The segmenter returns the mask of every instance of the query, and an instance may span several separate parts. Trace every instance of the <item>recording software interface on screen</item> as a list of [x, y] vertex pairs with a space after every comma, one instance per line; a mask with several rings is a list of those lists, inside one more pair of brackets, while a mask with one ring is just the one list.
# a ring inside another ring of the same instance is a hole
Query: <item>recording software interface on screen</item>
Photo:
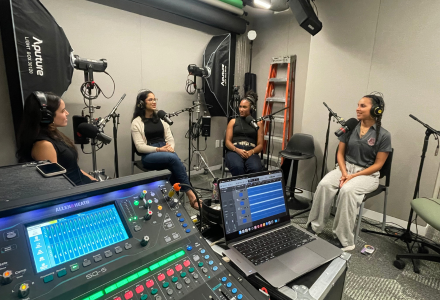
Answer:
[[286, 211], [284, 195], [282, 185], [282, 172], [276, 172], [276, 173], [248, 178], [242, 178], [220, 183], [220, 188], [226, 235], [237, 231], [241, 234], [248, 231], [271, 225], [280, 221], [280, 217], [286, 215]]
[[61, 218], [30, 226], [27, 231], [37, 272], [40, 272], [116, 243], [128, 239], [128, 235], [126, 230], [114, 205], [113, 204]]

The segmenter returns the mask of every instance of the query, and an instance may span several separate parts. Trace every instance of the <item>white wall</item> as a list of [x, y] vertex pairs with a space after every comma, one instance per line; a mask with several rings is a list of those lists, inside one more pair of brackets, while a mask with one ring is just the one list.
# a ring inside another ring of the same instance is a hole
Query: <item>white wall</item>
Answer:
[[[392, 170], [388, 209], [388, 215], [401, 219], [406, 220], [410, 209], [409, 203], [412, 198], [419, 165], [425, 129], [407, 115], [412, 114], [435, 128], [440, 128], [438, 92], [440, 53], [440, 42], [437, 38], [440, 27], [440, 21], [437, 13], [440, 9], [440, 2], [434, 0], [420, 1], [389, 0], [385, 1], [341, 0], [329, 0], [318, 3], [319, 16], [323, 24], [323, 30], [313, 38], [311, 42], [306, 94], [302, 124], [302, 131], [313, 135], [317, 144], [318, 158], [320, 163], [324, 146], [326, 123], [328, 112], [322, 104], [323, 100], [341, 116], [347, 118], [354, 117], [357, 101], [364, 95], [372, 91], [381, 91], [384, 95], [386, 106], [382, 124], [392, 134], [392, 145], [395, 150]], [[420, 196], [431, 196], [437, 172], [439, 158], [433, 155], [437, 143], [431, 138], [425, 162], [420, 192]], [[332, 133], [338, 128], [334, 123], [331, 127], [328, 167], [334, 167], [334, 152], [338, 141]], [[383, 204], [381, 195], [366, 203], [367, 208], [381, 212]]]
[[[121, 116], [118, 134], [119, 166], [120, 176], [130, 175], [130, 155], [131, 151], [130, 126], [137, 93], [142, 88], [151, 89], [159, 99], [158, 108], [167, 112], [171, 112], [191, 106], [196, 96], [187, 94], [184, 89], [187, 73], [187, 65], [193, 63], [201, 65], [203, 50], [213, 35], [223, 34], [224, 32], [190, 20], [160, 12], [161, 20], [146, 17], [143, 15], [154, 15], [147, 6], [130, 7], [138, 13], [130, 12], [83, 0], [41, 0], [43, 4], [49, 11], [64, 30], [76, 54], [82, 57], [95, 59], [106, 58], [108, 62], [107, 72], [112, 76], [116, 84], [115, 95], [110, 100], [101, 96], [92, 103], [101, 107], [94, 116], [103, 117], [109, 113], [124, 92], [127, 96], [117, 110]], [[71, 116], [80, 114], [85, 105], [78, 89], [84, 80], [83, 72], [75, 70], [70, 87], [62, 97]], [[208, 165], [216, 165], [221, 163], [221, 148], [214, 149], [216, 139], [222, 139], [227, 118], [213, 117], [211, 136], [208, 140]], [[176, 143], [176, 151], [182, 161], [188, 157], [188, 140], [183, 137], [188, 129], [188, 114], [184, 113], [174, 119], [172, 129]], [[113, 142], [97, 152], [98, 169], [105, 168], [107, 174], [113, 176]], [[102, 73], [95, 73], [95, 80], [107, 95], [111, 94], [113, 85], [109, 77]], [[80, 154], [79, 166], [86, 171], [91, 171], [92, 167], [91, 155]], [[68, 126], [61, 130], [73, 139], [71, 118]], [[106, 133], [112, 137], [112, 121], [105, 128]], [[4, 67], [0, 66], [0, 80], [4, 79]], [[0, 81], [0, 88], [7, 87]], [[88, 153], [91, 146], [85, 146]], [[2, 95], [8, 96], [6, 92], [1, 91]], [[201, 148], [205, 147], [202, 139]]]

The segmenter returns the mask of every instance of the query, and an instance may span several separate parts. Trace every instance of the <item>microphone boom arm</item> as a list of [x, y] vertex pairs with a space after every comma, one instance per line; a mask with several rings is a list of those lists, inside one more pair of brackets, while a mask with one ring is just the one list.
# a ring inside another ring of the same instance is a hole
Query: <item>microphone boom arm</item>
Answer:
[[104, 127], [106, 123], [108, 123], [110, 120], [112, 116], [116, 111], [119, 106], [125, 97], [127, 95], [124, 93], [118, 102], [113, 108], [109, 115], [108, 115], [103, 119], [100, 120], [97, 125], [100, 128]]
[[332, 116], [336, 119], [337, 123], [342, 124], [340, 125], [345, 126], [345, 121], [334, 112], [330, 109], [330, 108], [324, 101], [323, 103], [325, 106], [329, 111]]

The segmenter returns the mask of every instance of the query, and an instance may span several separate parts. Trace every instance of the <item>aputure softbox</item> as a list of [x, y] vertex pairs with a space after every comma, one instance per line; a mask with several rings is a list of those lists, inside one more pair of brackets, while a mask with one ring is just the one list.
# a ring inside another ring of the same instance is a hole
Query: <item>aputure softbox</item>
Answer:
[[57, 23], [53, 17], [39, 0], [10, 0], [1, 2], [0, 11], [3, 44], [8, 81], [14, 117], [14, 126], [21, 117], [21, 112], [17, 112], [20, 106], [23, 110], [24, 101], [29, 94], [36, 90], [45, 91], [50, 91], [61, 96], [66, 91], [71, 82], [73, 70], [71, 59], [72, 48], [63, 30]]
[[206, 104], [208, 104], [208, 108], [211, 116], [228, 116], [228, 105], [232, 90], [235, 61], [235, 36], [228, 34], [224, 35], [214, 36], [208, 44], [204, 52], [203, 59], [203, 66], [210, 69], [210, 76], [204, 79], [204, 95]]

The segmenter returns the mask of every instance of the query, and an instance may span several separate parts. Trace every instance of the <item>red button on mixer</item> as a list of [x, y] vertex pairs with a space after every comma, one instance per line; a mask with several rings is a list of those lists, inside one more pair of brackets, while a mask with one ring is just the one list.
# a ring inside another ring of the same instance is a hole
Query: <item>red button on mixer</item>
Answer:
[[165, 279], [165, 275], [163, 274], [159, 274], [157, 278], [158, 278], [159, 281], [163, 281]]
[[167, 272], [167, 275], [171, 277], [174, 273], [173, 269], [169, 269]]
[[126, 293], [125, 294], [124, 296], [126, 300], [133, 298], [133, 293], [134, 292], [130, 291]]
[[185, 260], [183, 263], [185, 267], [188, 267], [190, 265], [190, 261], [189, 260]]
[[144, 287], [141, 285], [137, 287], [136, 288], [136, 292], [139, 294], [143, 292], [144, 291]]
[[147, 288], [151, 288], [154, 284], [154, 281], [152, 280], [148, 280], [146, 283]]

